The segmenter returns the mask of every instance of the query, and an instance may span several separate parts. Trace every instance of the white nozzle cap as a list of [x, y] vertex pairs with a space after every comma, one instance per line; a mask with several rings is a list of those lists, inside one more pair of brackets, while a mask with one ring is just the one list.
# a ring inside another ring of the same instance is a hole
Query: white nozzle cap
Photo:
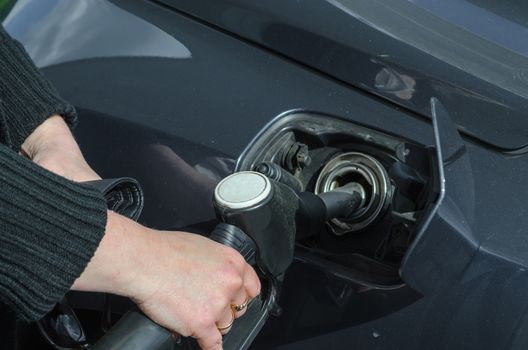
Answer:
[[217, 203], [224, 207], [232, 209], [242, 209], [252, 207], [262, 202], [267, 199], [271, 192], [271, 183], [267, 177], [257, 172], [249, 171], [245, 171], [235, 173], [225, 178], [216, 186], [214, 196]]

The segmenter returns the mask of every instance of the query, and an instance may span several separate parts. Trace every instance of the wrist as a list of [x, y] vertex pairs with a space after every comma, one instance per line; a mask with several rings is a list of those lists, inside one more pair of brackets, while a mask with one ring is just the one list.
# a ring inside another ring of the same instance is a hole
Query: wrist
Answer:
[[84, 271], [72, 286], [72, 290], [105, 292], [134, 298], [142, 275], [140, 271], [144, 270], [141, 257], [145, 256], [145, 252], [149, 250], [150, 241], [153, 231], [136, 223], [129, 219], [110, 211], [109, 210], [105, 235], [91, 260]]
[[77, 146], [69, 127], [60, 115], [52, 115], [36, 128], [26, 139], [21, 146], [21, 151], [25, 153], [29, 158], [33, 158], [42, 148], [52, 146], [59, 143], [64, 144], [64, 143]]

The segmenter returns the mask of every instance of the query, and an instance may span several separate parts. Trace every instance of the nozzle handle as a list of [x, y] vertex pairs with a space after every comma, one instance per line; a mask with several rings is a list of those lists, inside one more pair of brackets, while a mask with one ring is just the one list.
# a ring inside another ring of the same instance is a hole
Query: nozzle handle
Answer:
[[252, 239], [238, 227], [225, 223], [219, 223], [212, 232], [209, 238], [216, 242], [230, 247], [238, 251], [250, 265], [255, 265], [256, 263], [255, 259], [257, 247]]

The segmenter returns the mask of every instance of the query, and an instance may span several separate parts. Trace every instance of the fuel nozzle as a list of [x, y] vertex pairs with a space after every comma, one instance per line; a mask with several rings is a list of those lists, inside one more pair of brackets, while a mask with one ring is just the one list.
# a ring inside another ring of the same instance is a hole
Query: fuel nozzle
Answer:
[[[275, 276], [281, 275], [292, 262], [295, 242], [295, 234], [297, 229], [296, 216], [299, 209], [299, 198], [291, 188], [273, 180], [258, 172], [245, 171], [232, 174], [221, 181], [214, 190], [214, 203], [218, 218], [225, 223], [234, 226], [244, 233], [253, 241], [256, 251], [256, 263], [265, 273]], [[237, 237], [242, 236], [240, 232], [233, 230]]]
[[341, 187], [336, 188], [329, 192], [322, 193], [317, 195], [325, 205], [326, 211], [326, 220], [329, 220], [337, 218], [348, 218], [352, 217], [360, 210], [364, 207], [367, 200], [367, 195], [365, 190], [361, 184], [355, 182], [351, 182]]
[[365, 191], [359, 183], [351, 183], [319, 195], [308, 192], [297, 193], [290, 187], [280, 182], [272, 180], [260, 172], [242, 171], [231, 175], [222, 180], [214, 190], [214, 203], [219, 219], [226, 224], [213, 232], [211, 238], [221, 243], [229, 245], [249, 256], [253, 256], [249, 253], [253, 248], [256, 263], [264, 272], [276, 276], [281, 275], [292, 262], [296, 238], [301, 238], [315, 234], [320, 231], [327, 221], [336, 217], [343, 218], [351, 217], [363, 207], [366, 201]]
[[352, 219], [364, 210], [365, 205], [368, 201], [368, 195], [361, 184], [354, 182], [350, 182], [344, 186], [335, 188], [331, 191], [318, 194], [310, 192], [303, 192], [299, 194], [300, 202], [300, 210], [297, 221], [298, 227], [296, 238], [301, 239], [315, 235], [322, 231], [327, 222], [337, 219]]

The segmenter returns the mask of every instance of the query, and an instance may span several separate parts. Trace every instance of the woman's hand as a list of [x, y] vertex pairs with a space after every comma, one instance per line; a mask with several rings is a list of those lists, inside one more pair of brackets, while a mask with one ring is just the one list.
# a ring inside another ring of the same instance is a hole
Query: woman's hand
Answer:
[[29, 158], [39, 165], [52, 172], [77, 182], [101, 179], [91, 168], [87, 163], [82, 154], [80, 149], [69, 128], [61, 116], [55, 115], [49, 118], [35, 129], [33, 133], [28, 137], [22, 145], [21, 153]]
[[[222, 337], [229, 329], [219, 330], [233, 321], [232, 304], [240, 305], [260, 294], [260, 282], [255, 272], [235, 250], [198, 235], [181, 232], [163, 232], [151, 230], [109, 210], [105, 235], [91, 260], [82, 274], [75, 282], [72, 288], [76, 290], [106, 292], [129, 297], [154, 321], [178, 334], [196, 338], [203, 350], [222, 349]], [[86, 162], [68, 126], [60, 116], [52, 116], [37, 128], [23, 143], [21, 152], [36, 163], [50, 171], [77, 182], [100, 179]], [[233, 316], [242, 317], [242, 311]]]
[[[176, 333], [196, 338], [203, 350], [222, 349], [221, 334], [226, 333], [229, 329], [222, 332], [218, 329], [230, 324], [233, 318], [231, 304], [243, 304], [250, 298], [256, 297], [260, 292], [260, 282], [255, 272], [235, 250], [198, 235], [181, 232], [163, 232], [151, 230], [117, 214], [109, 212], [106, 233], [94, 256], [84, 272], [76, 281], [72, 289], [78, 290], [107, 292], [127, 296], [134, 300], [147, 315], [156, 322]], [[242, 316], [242, 311], [234, 316]]]

